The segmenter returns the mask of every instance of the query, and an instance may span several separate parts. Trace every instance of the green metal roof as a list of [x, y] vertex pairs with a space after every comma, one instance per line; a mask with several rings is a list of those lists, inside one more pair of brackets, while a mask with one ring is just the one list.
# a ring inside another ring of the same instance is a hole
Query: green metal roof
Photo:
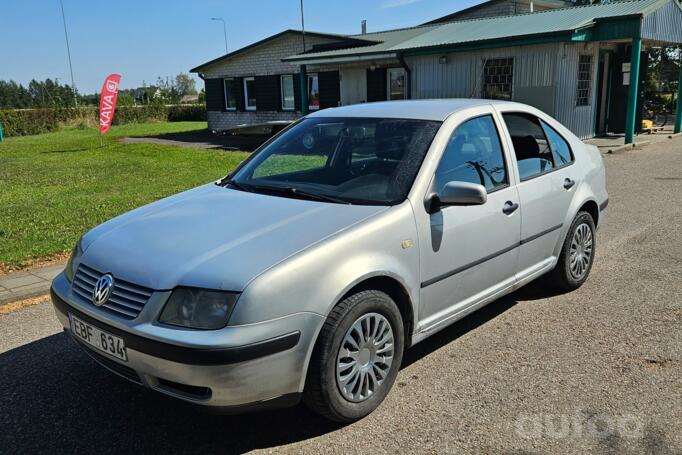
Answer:
[[401, 53], [415, 50], [507, 40], [514, 38], [527, 38], [558, 35], [570, 35], [582, 29], [589, 29], [604, 20], [636, 18], [643, 17], [676, 0], [628, 0], [602, 4], [557, 9], [519, 15], [451, 22], [356, 36], [368, 40], [380, 41], [378, 44], [323, 52], [310, 52], [289, 57], [283, 60], [290, 61], [304, 61], [333, 59], [348, 56], [357, 56], [388, 53]]

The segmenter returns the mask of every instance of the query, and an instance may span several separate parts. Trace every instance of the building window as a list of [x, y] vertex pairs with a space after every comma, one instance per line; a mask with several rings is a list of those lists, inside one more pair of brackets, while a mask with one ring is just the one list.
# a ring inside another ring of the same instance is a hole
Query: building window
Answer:
[[579, 58], [577, 83], [576, 106], [589, 106], [591, 97], [592, 89], [593, 61], [592, 55], [580, 55]]
[[513, 76], [514, 58], [502, 58], [500, 59], [489, 59], [485, 61], [483, 75], [483, 92], [482, 97], [488, 99], [511, 100], [513, 93]]
[[294, 84], [294, 79], [293, 75], [280, 75], [281, 95], [281, 106], [282, 110], [295, 110]]
[[225, 110], [236, 110], [237, 106], [237, 94], [238, 86], [237, 82], [235, 78], [227, 78], [222, 81], [224, 82]]
[[388, 89], [387, 98], [389, 100], [400, 100], [405, 99], [406, 90], [406, 73], [404, 68], [390, 68], [387, 72], [387, 91]]
[[243, 80], [244, 89], [244, 93], [245, 109], [251, 111], [256, 110], [255, 82], [255, 77], [245, 77]]
[[308, 79], [308, 98], [309, 110], [319, 110], [320, 105], [319, 88], [319, 83], [318, 76], [315, 72], [307, 75]]

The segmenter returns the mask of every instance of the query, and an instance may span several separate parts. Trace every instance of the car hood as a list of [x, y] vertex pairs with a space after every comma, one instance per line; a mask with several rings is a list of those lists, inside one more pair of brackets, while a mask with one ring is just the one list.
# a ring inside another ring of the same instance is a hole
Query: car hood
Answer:
[[288, 257], [328, 237], [386, 209], [386, 207], [335, 204], [244, 192], [210, 184], [162, 200], [124, 214], [95, 228], [82, 238], [83, 251], [82, 262], [102, 272], [112, 273], [115, 277], [157, 290], [171, 289], [178, 285], [192, 286], [235, 291], [242, 291], [252, 279]]

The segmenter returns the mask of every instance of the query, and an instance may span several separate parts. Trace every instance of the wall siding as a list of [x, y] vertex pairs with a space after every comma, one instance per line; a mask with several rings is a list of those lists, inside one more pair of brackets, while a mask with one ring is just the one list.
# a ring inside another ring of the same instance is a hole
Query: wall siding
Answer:
[[[594, 133], [594, 102], [589, 106], [579, 108], [575, 107], [578, 50], [584, 48], [584, 44], [545, 44], [531, 46], [515, 47], [446, 54], [446, 64], [439, 63], [440, 55], [416, 56], [406, 59], [412, 70], [412, 98], [417, 99], [456, 98], [477, 98], [482, 97], [483, 67], [487, 59], [514, 57], [514, 79], [513, 100], [533, 105], [559, 120], [581, 138], [591, 137]], [[589, 52], [594, 54], [595, 81], [598, 57], [598, 46], [590, 45]]]
[[[503, 1], [484, 3], [479, 7], [471, 11], [453, 15], [446, 16], [439, 22], [459, 21], [491, 17], [495, 17], [519, 14], [530, 13], [530, 2], [518, 2], [515, 0], [503, 0]], [[534, 10], [536, 12], [543, 11], [549, 9], [555, 9], [535, 5]]]
[[[572, 44], [560, 45], [555, 96], [556, 113], [555, 118], [583, 140], [594, 136], [595, 126], [598, 85], [597, 80], [599, 56], [599, 47], [595, 42], [588, 45], [581, 44]], [[580, 54], [589, 54], [593, 56], [592, 91], [590, 106], [576, 106], [578, 66]]]
[[[269, 79], [267, 89], [263, 91], [257, 89], [262, 100], [264, 96], [277, 97], [265, 102], [264, 110], [260, 107], [261, 103], [257, 101], [258, 110], [254, 112], [250, 111], [243, 112], [243, 100], [240, 100], [239, 108], [242, 112], [224, 111], [224, 101], [218, 101], [223, 95], [221, 88], [219, 93], [215, 93], [216, 82], [207, 82], [211, 80], [217, 80], [227, 77], [268, 76], [277, 76], [283, 74], [295, 74], [294, 85], [297, 99], [296, 108], [300, 109], [300, 91], [298, 87], [300, 83], [298, 77], [299, 65], [282, 62], [283, 58], [300, 53], [302, 49], [301, 35], [295, 34], [285, 34], [277, 39], [263, 44], [225, 61], [218, 61], [204, 70], [204, 76], [207, 81], [206, 90], [207, 100], [212, 99], [211, 103], [207, 105], [209, 130], [221, 130], [238, 125], [278, 120], [295, 120], [299, 115], [295, 112], [279, 112], [279, 86], [273, 86], [274, 77]], [[336, 40], [316, 36], [306, 35], [306, 44], [308, 49], [314, 45], [332, 43]], [[215, 108], [221, 106], [220, 110]]]

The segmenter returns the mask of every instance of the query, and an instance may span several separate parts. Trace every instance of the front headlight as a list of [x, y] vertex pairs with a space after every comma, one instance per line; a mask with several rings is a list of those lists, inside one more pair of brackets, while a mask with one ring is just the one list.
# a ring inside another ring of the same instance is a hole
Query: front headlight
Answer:
[[224, 328], [237, 301], [238, 294], [220, 291], [216, 291], [185, 287], [179, 287], [174, 290], [165, 306], [160, 318], [160, 322], [171, 325], [196, 329], [214, 330]]
[[78, 264], [83, 253], [81, 242], [80, 238], [73, 250], [65, 267], [64, 271], [65, 275], [69, 282], [72, 282], [76, 271], [76, 264]]

